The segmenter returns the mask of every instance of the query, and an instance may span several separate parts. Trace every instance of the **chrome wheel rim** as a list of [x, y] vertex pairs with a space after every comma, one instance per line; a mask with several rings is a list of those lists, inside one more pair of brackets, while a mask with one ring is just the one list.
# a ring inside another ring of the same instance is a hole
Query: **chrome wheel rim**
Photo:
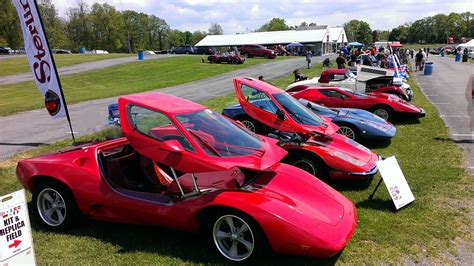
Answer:
[[247, 120], [243, 120], [242, 123], [246, 128], [253, 132], [256, 132], [255, 124], [251, 121]]
[[383, 109], [378, 109], [374, 111], [374, 114], [384, 119], [384, 120], [388, 120], [389, 115], [387, 110]]
[[347, 137], [353, 140], [355, 140], [355, 133], [353, 129], [352, 131], [352, 128], [345, 126], [341, 126], [337, 132], [338, 133]]
[[295, 161], [293, 164], [293, 166], [297, 167], [313, 175], [315, 175], [317, 174], [317, 170], [313, 164], [314, 163], [312, 163], [306, 159], [302, 159]]
[[61, 225], [64, 221], [66, 217], [66, 205], [64, 199], [59, 192], [51, 188], [46, 188], [41, 191], [38, 196], [37, 201], [37, 208], [40, 216], [43, 221], [50, 226], [57, 226]]
[[223, 256], [232, 261], [242, 261], [250, 257], [254, 249], [255, 241], [253, 233], [249, 225], [241, 218], [233, 215], [224, 215], [215, 222], [213, 229], [213, 239], [216, 246], [219, 251]]

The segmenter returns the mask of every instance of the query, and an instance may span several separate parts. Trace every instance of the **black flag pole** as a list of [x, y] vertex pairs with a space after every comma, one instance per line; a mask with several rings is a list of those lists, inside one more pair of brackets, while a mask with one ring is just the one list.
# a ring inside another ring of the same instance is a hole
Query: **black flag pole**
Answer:
[[46, 43], [48, 47], [50, 56], [57, 79], [62, 101], [64, 105], [66, 117], [69, 125], [73, 143], [75, 143], [75, 138], [73, 129], [67, 105], [62, 87], [61, 81], [59, 76], [58, 73], [53, 54], [51, 50], [51, 46], [50, 46], [46, 31], [45, 30], [41, 14], [39, 9], [38, 8], [37, 1], [33, 0], [35, 7], [37, 11], [40, 22], [44, 36], [45, 36]]

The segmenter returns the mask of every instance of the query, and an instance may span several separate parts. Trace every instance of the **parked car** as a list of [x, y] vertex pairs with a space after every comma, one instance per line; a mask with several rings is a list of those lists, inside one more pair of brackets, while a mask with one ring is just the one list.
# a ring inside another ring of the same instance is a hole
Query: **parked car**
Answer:
[[395, 72], [392, 70], [382, 69], [377, 67], [363, 66], [357, 66], [357, 76], [352, 73], [349, 69], [343, 69], [329, 68], [322, 72], [321, 76], [291, 84], [287, 88], [287, 92], [294, 92], [303, 90], [310, 87], [318, 87], [322, 86], [333, 87], [339, 87], [352, 89], [355, 92], [376, 92], [393, 94], [409, 102], [413, 97], [413, 92], [409, 85], [398, 78], [394, 77]]
[[9, 47], [1, 47], [0, 45], [0, 54], [9, 54], [7, 55], [13, 54], [13, 50]]
[[316, 114], [331, 118], [333, 123], [339, 126], [338, 133], [356, 141], [361, 142], [367, 140], [373, 141], [376, 140], [385, 140], [393, 138], [397, 131], [395, 126], [389, 122], [378, 116], [365, 110], [353, 108], [330, 108], [314, 103], [308, 101], [304, 99], [297, 100]]
[[196, 54], [207, 55], [212, 55], [216, 54], [216, 50], [213, 47], [209, 46], [199, 46], [195, 47], [195, 52]]
[[277, 57], [277, 55], [275, 51], [270, 49], [268, 49], [261, 45], [243, 45], [239, 50], [241, 55], [243, 55], [246, 57], [254, 57], [254, 56], [267, 58], [268, 59], [273, 59]]
[[181, 46], [174, 49], [172, 51], [173, 54], [195, 54], [195, 48], [193, 46], [189, 45], [183, 45], [185, 46]]
[[336, 133], [339, 128], [327, 118], [317, 115], [309, 110], [290, 95], [268, 83], [250, 78], [235, 78], [234, 87], [240, 105], [236, 105], [224, 108], [223, 114], [233, 119], [241, 121], [250, 130], [260, 134], [266, 134], [279, 140], [279, 145], [290, 153], [283, 161], [302, 169], [320, 178], [361, 180], [368, 179], [378, 171], [376, 163], [379, 159], [379, 156], [360, 144], [342, 135]]
[[355, 108], [367, 110], [386, 120], [393, 120], [396, 116], [401, 117], [421, 118], [425, 116], [425, 110], [407, 102], [394, 95], [382, 93], [369, 93], [367, 94], [353, 91], [349, 89], [345, 89], [336, 87], [314, 87], [290, 94], [297, 99], [304, 99], [322, 105], [333, 108]]
[[219, 254], [231, 261], [244, 261], [256, 256], [268, 246], [274, 252], [308, 256], [327, 257], [333, 256], [342, 250], [353, 234], [357, 223], [356, 209], [352, 202], [320, 180], [297, 168], [279, 162], [288, 153], [276, 145], [276, 140], [256, 135], [239, 125], [199, 104], [169, 95], [153, 92], [123, 96], [118, 99], [121, 123], [124, 138], [80, 146], [54, 153], [19, 161], [16, 172], [19, 180], [24, 187], [33, 193], [32, 203], [33, 213], [43, 226], [51, 230], [62, 230], [73, 224], [81, 214], [93, 219], [125, 223], [155, 225], [191, 232], [202, 231]]
[[66, 49], [52, 49], [52, 53], [59, 54], [71, 54], [71, 51]]
[[246, 58], [239, 55], [235, 55], [227, 53], [222, 53], [224, 54], [212, 55], [208, 56], [207, 60], [212, 63], [221, 63], [236, 64], [240, 64], [244, 63], [245, 59]]

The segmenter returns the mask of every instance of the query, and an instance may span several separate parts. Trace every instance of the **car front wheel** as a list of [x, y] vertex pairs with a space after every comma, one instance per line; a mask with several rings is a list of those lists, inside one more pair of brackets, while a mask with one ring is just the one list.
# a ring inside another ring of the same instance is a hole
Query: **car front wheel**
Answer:
[[249, 216], [237, 211], [230, 210], [226, 211], [223, 211], [216, 215], [213, 220], [212, 233], [212, 240], [219, 253], [226, 258], [234, 262], [247, 260], [254, 257], [265, 249], [265, 238], [258, 224]]
[[391, 110], [387, 107], [383, 106], [373, 107], [372, 113], [373, 113], [378, 116], [388, 121], [390, 118], [391, 120]]
[[34, 211], [36, 217], [41, 221], [42, 225], [51, 230], [62, 230], [67, 228], [72, 225], [79, 212], [72, 194], [69, 189], [59, 182], [51, 181], [43, 181], [38, 184], [33, 194]]
[[357, 133], [358, 133], [356, 129], [352, 126], [348, 125], [340, 125], [340, 127], [338, 131], [336, 132], [347, 137], [353, 140], [357, 140]]

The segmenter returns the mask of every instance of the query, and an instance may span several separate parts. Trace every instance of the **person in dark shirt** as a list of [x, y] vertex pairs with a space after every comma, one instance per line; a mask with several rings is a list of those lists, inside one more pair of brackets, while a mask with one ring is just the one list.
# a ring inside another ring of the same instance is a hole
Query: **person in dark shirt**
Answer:
[[346, 61], [342, 55], [342, 53], [339, 53], [339, 55], [336, 59], [336, 64], [337, 62], [338, 69], [342, 69], [346, 67], [345, 66]]
[[422, 65], [424, 57], [422, 53], [422, 52], [421, 48], [418, 53], [415, 56], [415, 72], [419, 70], [421, 71], [422, 69]]

